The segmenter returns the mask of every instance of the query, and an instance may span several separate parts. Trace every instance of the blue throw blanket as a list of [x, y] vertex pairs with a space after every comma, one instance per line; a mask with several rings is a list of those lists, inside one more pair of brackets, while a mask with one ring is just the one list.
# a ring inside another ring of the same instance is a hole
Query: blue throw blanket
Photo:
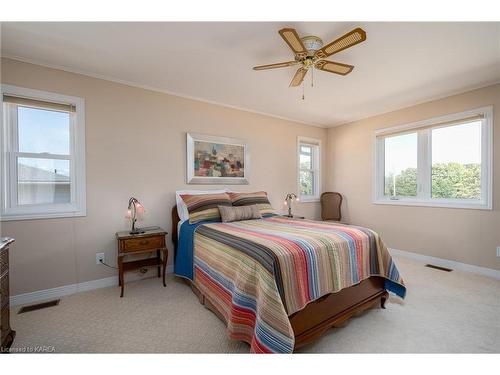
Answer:
[[187, 219], [181, 226], [179, 232], [177, 250], [174, 267], [175, 274], [193, 281], [193, 252], [194, 232], [199, 226], [205, 223], [212, 222], [210, 221], [202, 221], [191, 225]]

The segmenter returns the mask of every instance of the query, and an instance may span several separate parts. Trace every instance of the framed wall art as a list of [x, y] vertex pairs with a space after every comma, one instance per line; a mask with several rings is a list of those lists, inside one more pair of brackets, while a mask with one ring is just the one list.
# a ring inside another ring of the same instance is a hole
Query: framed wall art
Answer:
[[192, 133], [187, 133], [187, 184], [249, 184], [249, 150], [247, 142], [240, 139], [200, 134]]

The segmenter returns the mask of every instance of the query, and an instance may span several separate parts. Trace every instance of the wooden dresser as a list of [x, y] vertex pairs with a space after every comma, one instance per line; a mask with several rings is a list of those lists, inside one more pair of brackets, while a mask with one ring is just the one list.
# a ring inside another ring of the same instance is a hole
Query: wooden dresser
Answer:
[[12, 345], [15, 335], [15, 331], [12, 330], [10, 326], [10, 306], [9, 302], [10, 298], [9, 289], [9, 245], [14, 242], [14, 239], [3, 237], [5, 238], [0, 238], [0, 332], [1, 336], [0, 347], [0, 353], [8, 352], [11, 345]]

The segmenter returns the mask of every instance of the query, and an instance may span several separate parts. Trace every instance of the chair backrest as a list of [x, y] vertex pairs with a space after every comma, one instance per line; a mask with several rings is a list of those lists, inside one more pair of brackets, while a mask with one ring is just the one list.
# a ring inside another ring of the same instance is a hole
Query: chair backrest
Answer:
[[341, 221], [341, 214], [342, 194], [335, 192], [324, 192], [321, 196], [320, 200], [321, 204], [321, 215], [323, 221], [328, 220]]

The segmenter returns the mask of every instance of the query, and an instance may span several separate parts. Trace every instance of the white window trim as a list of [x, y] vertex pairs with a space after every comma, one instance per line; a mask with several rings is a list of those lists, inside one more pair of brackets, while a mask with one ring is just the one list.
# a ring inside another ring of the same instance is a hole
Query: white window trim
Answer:
[[13, 163], [9, 161], [11, 148], [14, 143], [13, 137], [18, 135], [12, 128], [10, 122], [6, 121], [9, 114], [3, 112], [3, 101], [0, 106], [0, 114], [3, 125], [0, 132], [0, 142], [2, 149], [0, 156], [0, 175], [2, 176], [0, 204], [0, 221], [5, 221], [86, 216], [85, 134], [85, 103], [83, 98], [3, 84], [0, 87], [0, 94], [2, 99], [4, 94], [23, 97], [38, 100], [75, 105], [76, 111], [76, 121], [72, 122], [70, 129], [70, 141], [71, 155], [70, 159], [71, 179], [71, 202], [67, 204], [60, 204], [20, 205], [13, 204], [12, 195], [16, 191], [15, 182], [10, 176], [16, 175], [12, 173]]
[[[300, 202], [307, 203], [319, 202], [321, 193], [321, 154], [322, 152], [321, 141], [322, 140], [308, 137], [298, 136], [297, 141], [297, 184], [298, 194]], [[300, 194], [300, 144], [307, 144], [319, 147], [318, 148], [318, 152], [315, 153], [313, 161], [313, 167], [315, 182], [314, 180], [315, 191], [313, 196], [305, 195]]]
[[[373, 135], [373, 167], [372, 190], [373, 204], [454, 208], [492, 210], [493, 174], [493, 106], [487, 106], [463, 112], [436, 117], [430, 119], [383, 129], [376, 130]], [[400, 197], [395, 200], [384, 196], [384, 140], [382, 136], [399, 132], [414, 130], [450, 121], [457, 121], [476, 115], [484, 115], [481, 134], [481, 200], [472, 202], [465, 199], [437, 199], [427, 198], [431, 193], [427, 191], [430, 187], [430, 167], [431, 145], [424, 133], [427, 129], [417, 133], [419, 137], [423, 137], [418, 147], [419, 169], [417, 175], [417, 197]], [[424, 184], [427, 179], [429, 182]]]

